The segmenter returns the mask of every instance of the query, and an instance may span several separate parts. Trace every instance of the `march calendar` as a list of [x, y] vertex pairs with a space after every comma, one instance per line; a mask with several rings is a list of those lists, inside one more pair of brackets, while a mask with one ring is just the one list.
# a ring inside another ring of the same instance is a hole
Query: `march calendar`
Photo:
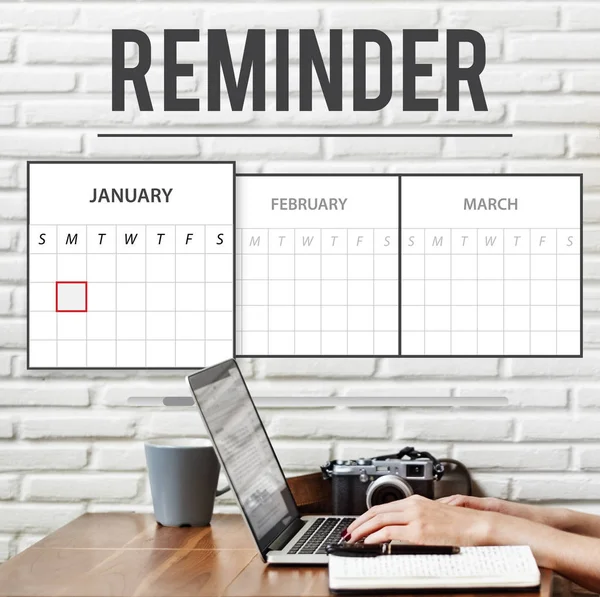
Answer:
[[402, 257], [401, 272], [402, 337], [401, 350], [403, 355], [579, 355], [581, 348], [581, 200], [579, 176], [401, 176]]
[[234, 163], [39, 163], [29, 163], [28, 296], [28, 364], [30, 368], [200, 368], [233, 356], [233, 324]]

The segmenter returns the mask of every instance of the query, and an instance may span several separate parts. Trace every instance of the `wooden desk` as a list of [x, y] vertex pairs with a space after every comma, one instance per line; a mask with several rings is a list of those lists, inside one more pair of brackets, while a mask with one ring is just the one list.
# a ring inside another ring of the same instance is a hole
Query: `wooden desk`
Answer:
[[[272, 596], [283, 597], [305, 596], [316, 597], [329, 595], [326, 567], [266, 567], [257, 553], [251, 537], [239, 515], [216, 515], [210, 527], [181, 529], [158, 526], [151, 515], [106, 513], [102, 514], [85, 514], [0, 566], [0, 597], [192, 597], [213, 596], [244, 597]], [[543, 582], [539, 596], [551, 596], [552, 572], [543, 570]], [[511, 593], [511, 597], [537, 597], [538, 592]]]

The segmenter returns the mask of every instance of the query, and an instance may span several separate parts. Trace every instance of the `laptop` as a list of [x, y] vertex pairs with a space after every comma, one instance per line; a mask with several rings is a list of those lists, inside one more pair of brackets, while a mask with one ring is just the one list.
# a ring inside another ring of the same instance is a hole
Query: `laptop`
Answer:
[[251, 532], [263, 561], [269, 564], [291, 564], [328, 565], [326, 546], [340, 540], [342, 531], [353, 521], [355, 517], [333, 516], [301, 516], [243, 377], [234, 359], [207, 368], [187, 377], [194, 397], [246, 522]]

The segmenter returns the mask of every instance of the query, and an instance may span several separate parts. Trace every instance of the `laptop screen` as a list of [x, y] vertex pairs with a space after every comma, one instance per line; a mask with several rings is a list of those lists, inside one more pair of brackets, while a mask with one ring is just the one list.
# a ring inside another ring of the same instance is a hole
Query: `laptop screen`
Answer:
[[201, 371], [189, 377], [189, 382], [214, 444], [216, 450], [248, 523], [262, 553], [279, 534], [299, 515], [294, 501], [280, 466], [243, 378], [234, 360], [230, 360]]

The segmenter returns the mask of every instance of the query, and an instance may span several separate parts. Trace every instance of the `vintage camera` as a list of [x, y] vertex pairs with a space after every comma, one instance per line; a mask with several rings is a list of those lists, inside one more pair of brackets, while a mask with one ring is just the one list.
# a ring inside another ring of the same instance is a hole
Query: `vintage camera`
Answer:
[[353, 460], [335, 460], [321, 467], [324, 477], [331, 480], [332, 506], [333, 515], [360, 515], [370, 507], [402, 499], [417, 494], [432, 499], [434, 495], [434, 482], [442, 478], [444, 466], [428, 452], [420, 452], [408, 446], [396, 454]]

